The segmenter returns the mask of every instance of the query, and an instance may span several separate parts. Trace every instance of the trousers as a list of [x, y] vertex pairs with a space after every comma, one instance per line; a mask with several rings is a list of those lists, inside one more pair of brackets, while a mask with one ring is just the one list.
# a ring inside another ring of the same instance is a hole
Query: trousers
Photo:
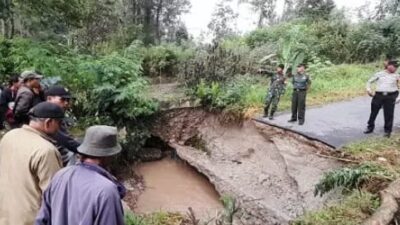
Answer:
[[375, 126], [375, 122], [376, 118], [379, 113], [380, 109], [383, 108], [384, 116], [384, 131], [387, 133], [392, 133], [395, 104], [397, 98], [399, 94], [398, 92], [394, 92], [385, 94], [378, 91], [372, 99], [371, 106], [371, 111], [370, 116], [368, 122], [368, 129], [374, 130]]
[[307, 92], [306, 90], [302, 90], [294, 89], [292, 96], [292, 115], [291, 119], [294, 120], [299, 120], [300, 122], [304, 122], [305, 118], [306, 102], [306, 98]]

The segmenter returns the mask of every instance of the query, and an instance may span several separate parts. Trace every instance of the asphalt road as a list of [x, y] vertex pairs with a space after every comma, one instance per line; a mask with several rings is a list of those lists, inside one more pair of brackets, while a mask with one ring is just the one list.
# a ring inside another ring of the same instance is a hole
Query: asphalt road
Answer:
[[[352, 142], [355, 142], [375, 135], [383, 135], [383, 126], [384, 122], [383, 117], [383, 110], [382, 108], [377, 118], [375, 132], [368, 135], [362, 134], [366, 127], [370, 112], [371, 97], [359, 97], [351, 100], [329, 104], [321, 107], [309, 108], [306, 111], [306, 118], [305, 123], [302, 127], [296, 123], [290, 123], [286, 122], [291, 118], [291, 113], [285, 113], [278, 115], [272, 120], [265, 118], [257, 119], [258, 121], [299, 133], [313, 139], [315, 139], [325, 143], [335, 148], [339, 148]], [[394, 131], [400, 130], [400, 105], [396, 105], [394, 123]]]

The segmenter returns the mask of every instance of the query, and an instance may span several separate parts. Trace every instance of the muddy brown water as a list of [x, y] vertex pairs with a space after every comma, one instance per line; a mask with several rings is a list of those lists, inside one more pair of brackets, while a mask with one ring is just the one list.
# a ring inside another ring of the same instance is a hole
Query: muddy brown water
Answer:
[[142, 176], [144, 180], [145, 188], [144, 192], [139, 196], [135, 212], [144, 214], [161, 211], [187, 213], [190, 206], [193, 209], [196, 215], [201, 218], [212, 217], [216, 215], [216, 213], [222, 209], [222, 205], [219, 199], [220, 197], [214, 187], [205, 176], [199, 173], [192, 167], [180, 160], [176, 160], [169, 158], [165, 158], [159, 161], [142, 163], [135, 168], [136, 173]]

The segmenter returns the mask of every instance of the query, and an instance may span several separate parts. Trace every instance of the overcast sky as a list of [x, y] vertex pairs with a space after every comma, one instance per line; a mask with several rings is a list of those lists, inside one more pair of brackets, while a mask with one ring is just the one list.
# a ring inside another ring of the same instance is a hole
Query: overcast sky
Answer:
[[[211, 16], [216, 4], [220, 0], [191, 0], [192, 6], [190, 13], [183, 16], [183, 20], [184, 20], [188, 28], [190, 34], [196, 38], [200, 35], [202, 31], [207, 31], [207, 24], [210, 22]], [[257, 15], [252, 12], [246, 4], [239, 5], [234, 2], [234, 10], [239, 13], [239, 17], [237, 23], [238, 29], [242, 32], [246, 32], [254, 29], [256, 25]], [[337, 6], [340, 8], [344, 7], [350, 11], [352, 15], [356, 15], [355, 9], [365, 4], [366, 0], [335, 0]], [[277, 9], [278, 13], [283, 10], [283, 4], [284, 0], [278, 0]], [[372, 3], [374, 3], [378, 0], [368, 0]], [[237, 0], [233, 1], [237, 3]]]

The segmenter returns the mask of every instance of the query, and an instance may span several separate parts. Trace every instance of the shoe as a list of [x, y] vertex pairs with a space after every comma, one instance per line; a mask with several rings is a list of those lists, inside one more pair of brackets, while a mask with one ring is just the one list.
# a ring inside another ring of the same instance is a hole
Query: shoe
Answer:
[[273, 116], [269, 116], [269, 120], [274, 120], [274, 117]]
[[373, 133], [373, 129], [369, 128], [368, 128], [362, 133], [367, 134]]
[[305, 121], [299, 121], [299, 125], [304, 125]]
[[291, 119], [287, 122], [292, 123], [293, 123], [297, 121], [296, 119]]
[[390, 138], [391, 137], [391, 133], [389, 132], [385, 132], [384, 137], [386, 138]]

